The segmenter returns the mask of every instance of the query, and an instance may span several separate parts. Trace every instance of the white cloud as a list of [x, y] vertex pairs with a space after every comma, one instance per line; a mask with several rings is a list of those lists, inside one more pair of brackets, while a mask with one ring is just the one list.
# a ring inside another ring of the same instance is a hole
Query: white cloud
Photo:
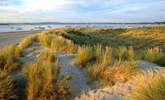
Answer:
[[[19, 5], [14, 4], [6, 5], [2, 5], [8, 2], [4, 2], [4, 0], [2, 4], [0, 4], [0, 9], [3, 10], [1, 9], [8, 11], [13, 11], [21, 13], [25, 13], [29, 12], [30, 13], [34, 13], [40, 11], [50, 11], [52, 10], [57, 11], [68, 7], [72, 7], [70, 5], [76, 2], [73, 0], [24, 0], [23, 4]], [[9, 2], [11, 0], [7, 1]]]
[[42, 11], [53, 10], [57, 10], [61, 9], [69, 4], [69, 3], [71, 3], [66, 0], [27, 0], [29, 1], [25, 2], [25, 4], [20, 7], [24, 9], [22, 10], [25, 12], [33, 12]]

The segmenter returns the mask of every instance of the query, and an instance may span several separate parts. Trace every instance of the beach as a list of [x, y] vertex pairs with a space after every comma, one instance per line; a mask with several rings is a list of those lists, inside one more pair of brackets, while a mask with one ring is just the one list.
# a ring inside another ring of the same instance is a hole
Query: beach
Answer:
[[41, 31], [25, 31], [21, 32], [0, 32], [0, 48], [5, 46], [8, 45], [15, 43], [17, 43], [21, 41], [21, 39], [22, 39], [27, 36], [33, 34], [39, 33]]

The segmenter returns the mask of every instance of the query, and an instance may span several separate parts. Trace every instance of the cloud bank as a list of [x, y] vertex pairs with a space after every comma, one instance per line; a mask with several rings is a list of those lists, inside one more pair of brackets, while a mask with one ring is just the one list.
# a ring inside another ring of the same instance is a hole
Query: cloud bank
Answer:
[[165, 21], [165, 9], [165, 0], [100, 0], [49, 0], [1, 0], [0, 3], [0, 22], [36, 22], [47, 21], [68, 22], [140, 22], [159, 21]]

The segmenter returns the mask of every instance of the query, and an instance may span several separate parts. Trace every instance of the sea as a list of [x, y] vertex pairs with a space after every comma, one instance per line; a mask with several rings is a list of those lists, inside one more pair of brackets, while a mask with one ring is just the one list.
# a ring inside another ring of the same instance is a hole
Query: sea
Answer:
[[0, 25], [0, 32], [17, 32], [26, 31], [39, 30], [52, 29], [56, 28], [71, 27], [75, 27], [90, 28], [102, 28], [106, 29], [110, 28], [108, 29], [124, 28], [130, 28], [139, 27], [154, 26], [165, 26], [165, 24], [131, 24], [133, 23], [129, 24], [131, 23], [124, 24], [126, 23], [121, 24], [120, 22], [120, 24], [114, 23], [114, 24], [112, 23], [108, 24], [110, 23], [106, 24], [98, 24], [82, 23], [84, 24], [80, 23], [68, 24], [68, 23], [66, 24], [12, 24]]

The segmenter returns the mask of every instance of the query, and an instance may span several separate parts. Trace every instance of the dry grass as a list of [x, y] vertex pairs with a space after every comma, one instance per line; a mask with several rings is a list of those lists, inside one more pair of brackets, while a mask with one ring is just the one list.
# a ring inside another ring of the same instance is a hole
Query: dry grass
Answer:
[[61, 51], [70, 52], [74, 52], [75, 50], [75, 46], [72, 42], [72, 41], [66, 39], [61, 36], [56, 36], [56, 38], [52, 40], [51, 45], [51, 49], [57, 51]]
[[144, 60], [146, 60], [160, 65], [165, 66], [165, 55], [159, 47], [153, 47], [155, 48], [150, 48], [145, 51], [144, 56]]
[[6, 70], [10, 72], [11, 71], [17, 69], [19, 65], [19, 58], [21, 54], [21, 50], [15, 45], [12, 45], [8, 46], [4, 48], [0, 49], [0, 69]]
[[53, 31], [53, 34], [50, 30], [50, 32], [45, 31], [47, 32], [43, 32], [38, 35], [40, 36], [38, 36], [41, 43], [43, 45], [55, 51], [58, 51], [69, 52], [67, 53], [71, 52], [75, 52], [77, 47], [76, 46], [72, 41], [65, 38], [60, 34], [64, 34], [59, 32], [62, 32], [60, 31]]
[[132, 78], [132, 76], [133, 76], [137, 73], [138, 69], [136, 62], [129, 62], [127, 63], [114, 64], [110, 66], [104, 66], [100, 64], [97, 64], [99, 63], [93, 64], [94, 65], [88, 67], [88, 72], [91, 77], [97, 80], [101, 80], [102, 82], [100, 83], [103, 83], [103, 81], [107, 83], [104, 85], [113, 85], [118, 82], [125, 82]]
[[99, 61], [101, 64], [101, 65], [105, 66], [109, 65], [113, 63], [112, 58], [112, 51], [113, 51], [111, 47], [107, 47], [101, 52], [103, 52], [101, 56], [100, 57]]
[[88, 73], [92, 79], [99, 80], [101, 80], [103, 84], [113, 85], [117, 82], [125, 82], [129, 80], [137, 71], [138, 67], [136, 61], [135, 62], [136, 58], [135, 53], [133, 47], [127, 47], [129, 48], [123, 47], [121, 47], [114, 50], [110, 47], [104, 47], [100, 45], [97, 45], [93, 47], [82, 47], [78, 49], [78, 53], [76, 57], [76, 60], [77, 64], [82, 64], [80, 65], [86, 66]]
[[128, 97], [129, 100], [164, 100], [165, 96], [164, 93], [165, 95], [165, 76], [164, 72], [160, 72], [156, 73], [152, 71], [142, 74], [139, 75], [134, 78], [137, 80], [137, 81], [135, 85], [133, 85], [133, 89], [129, 96]]
[[0, 70], [0, 99], [3, 100], [16, 100], [17, 98], [15, 92], [16, 92], [15, 88], [14, 83], [8, 75], [8, 74], [9, 73], [4, 70]]
[[37, 40], [37, 35], [31, 35], [25, 38], [19, 43], [18, 47], [23, 50], [24, 49], [30, 46], [33, 42], [33, 41]]
[[25, 69], [24, 70], [28, 84], [27, 82], [27, 100], [37, 100], [35, 99], [44, 100], [66, 100], [69, 93], [68, 80], [66, 76], [63, 76], [63, 78], [60, 74], [60, 70], [59, 63], [57, 59], [55, 60], [54, 56], [51, 55], [53, 54], [43, 53], [36, 62], [31, 64], [26, 65]]
[[85, 47], [79, 47], [77, 53], [76, 58], [76, 62], [75, 60], [76, 64], [82, 65], [86, 65], [86, 64], [94, 59], [94, 55], [93, 48], [91, 47], [87, 47], [83, 46]]

